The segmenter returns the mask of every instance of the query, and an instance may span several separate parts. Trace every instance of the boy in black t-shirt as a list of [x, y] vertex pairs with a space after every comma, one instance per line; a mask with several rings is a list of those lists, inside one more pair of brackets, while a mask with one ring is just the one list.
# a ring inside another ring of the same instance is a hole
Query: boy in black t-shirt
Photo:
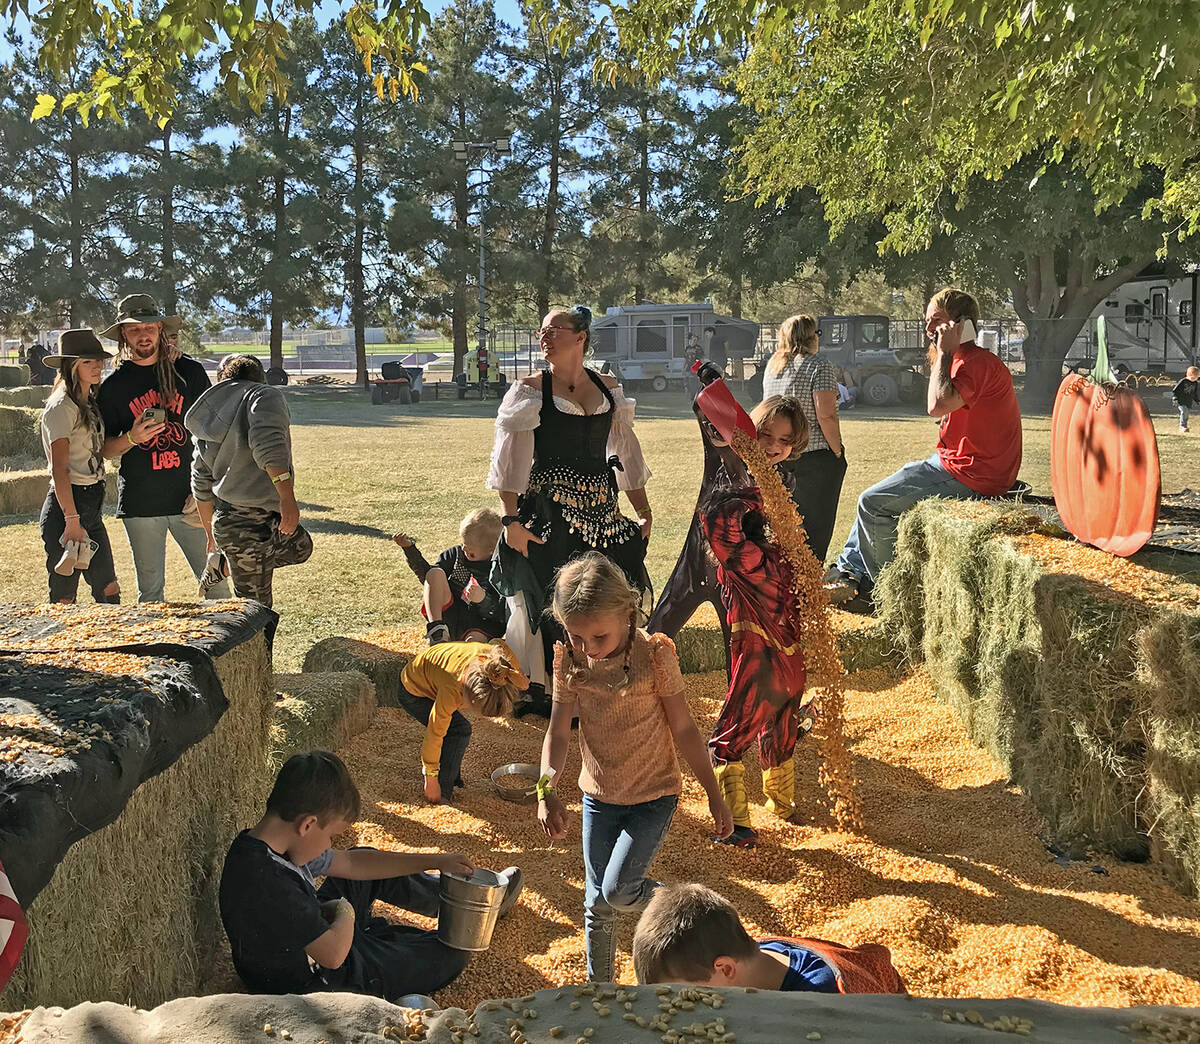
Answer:
[[[281, 994], [330, 989], [371, 994], [393, 1001], [407, 994], [430, 994], [452, 981], [464, 969], [471, 953], [444, 946], [436, 933], [370, 916], [375, 899], [427, 916], [438, 915], [440, 879], [424, 871], [433, 870], [470, 876], [476, 868], [465, 855], [388, 852], [367, 848], [334, 851], [331, 838], [349, 829], [359, 810], [359, 794], [344, 764], [333, 753], [318, 751], [292, 756], [280, 770], [261, 821], [235, 838], [224, 863], [219, 892], [220, 911], [237, 972], [250, 991]], [[512, 866], [498, 876], [508, 884], [499, 916], [509, 911], [521, 891], [521, 870]], [[313, 878], [328, 875], [318, 890]]]
[[407, 562], [423, 586], [422, 614], [427, 620], [427, 635], [430, 646], [449, 641], [486, 641], [504, 636], [506, 628], [506, 604], [489, 579], [492, 556], [503, 529], [500, 517], [491, 509], [476, 509], [468, 514], [460, 524], [460, 544], [442, 551], [432, 568], [407, 534], [398, 533], [392, 538], [404, 551]]

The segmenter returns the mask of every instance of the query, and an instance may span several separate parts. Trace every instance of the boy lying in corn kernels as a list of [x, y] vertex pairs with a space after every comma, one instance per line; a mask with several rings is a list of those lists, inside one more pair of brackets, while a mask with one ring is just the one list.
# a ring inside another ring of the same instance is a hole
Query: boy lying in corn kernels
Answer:
[[757, 942], [747, 933], [732, 905], [716, 892], [700, 884], [676, 884], [657, 888], [640, 918], [633, 940], [633, 958], [638, 981], [643, 984], [667, 982], [774, 990], [837, 993], [907, 993], [902, 978], [892, 965], [888, 948], [873, 943], [850, 947], [822, 940], [805, 938], [771, 938]]

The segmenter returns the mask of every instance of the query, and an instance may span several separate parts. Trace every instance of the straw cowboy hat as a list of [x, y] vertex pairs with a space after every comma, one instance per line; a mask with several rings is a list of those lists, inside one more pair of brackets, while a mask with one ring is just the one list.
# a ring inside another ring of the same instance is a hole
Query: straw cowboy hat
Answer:
[[42, 361], [45, 366], [60, 366], [65, 362], [72, 362], [82, 359], [105, 361], [109, 360], [117, 353], [104, 347], [91, 328], [78, 328], [64, 331], [59, 335], [57, 353], [46, 355]]
[[178, 315], [170, 316], [163, 315], [155, 299], [149, 294], [132, 294], [124, 297], [118, 302], [118, 315], [116, 321], [109, 327], [101, 332], [100, 336], [115, 340], [119, 339], [119, 331], [123, 325], [160, 322], [167, 333], [177, 333], [182, 324], [182, 320]]

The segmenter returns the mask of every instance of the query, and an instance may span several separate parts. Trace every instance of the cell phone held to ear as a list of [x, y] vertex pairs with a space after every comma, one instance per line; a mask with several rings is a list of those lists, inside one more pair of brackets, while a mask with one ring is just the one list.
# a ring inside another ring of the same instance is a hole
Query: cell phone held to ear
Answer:
[[141, 416], [141, 420], [154, 424], [162, 424], [166, 422], [167, 418], [167, 414], [165, 408], [157, 407], [151, 407], [144, 410]]
[[959, 335], [960, 343], [975, 342], [978, 336], [976, 328], [973, 322], [969, 318], [961, 320]]

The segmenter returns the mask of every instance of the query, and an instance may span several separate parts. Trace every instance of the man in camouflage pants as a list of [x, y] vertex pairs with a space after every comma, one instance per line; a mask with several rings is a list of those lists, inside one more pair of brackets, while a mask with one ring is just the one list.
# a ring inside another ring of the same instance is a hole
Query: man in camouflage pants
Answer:
[[219, 548], [226, 558], [236, 594], [272, 606], [273, 569], [306, 561], [312, 554], [314, 542], [299, 522], [299, 511], [294, 489], [290, 434], [290, 413], [280, 389], [268, 386], [261, 363], [252, 356], [234, 356], [224, 359], [218, 372], [218, 383], [204, 392], [185, 416], [185, 425], [195, 438], [192, 478], [193, 493], [208, 536], [210, 556]]
[[214, 497], [212, 504], [212, 530], [216, 545], [225, 554], [236, 596], [253, 599], [267, 606], [273, 605], [272, 585], [274, 569], [307, 561], [313, 553], [313, 542], [309, 533], [300, 524], [288, 535], [281, 531], [281, 514], [253, 507], [237, 507]]

